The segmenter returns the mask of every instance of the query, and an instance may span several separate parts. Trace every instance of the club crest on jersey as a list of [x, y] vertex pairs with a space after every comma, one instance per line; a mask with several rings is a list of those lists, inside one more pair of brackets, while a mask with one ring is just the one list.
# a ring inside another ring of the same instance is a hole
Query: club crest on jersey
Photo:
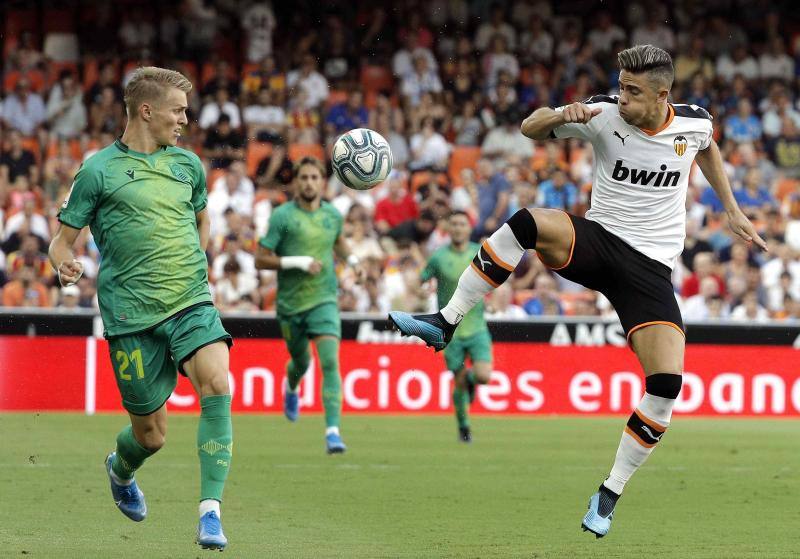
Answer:
[[679, 135], [674, 138], [673, 144], [675, 152], [679, 156], [683, 156], [686, 151], [688, 146], [688, 142], [686, 137], [682, 135]]
[[172, 173], [174, 177], [183, 182], [190, 183], [191, 181], [189, 176], [180, 165], [176, 163], [169, 164], [169, 168]]

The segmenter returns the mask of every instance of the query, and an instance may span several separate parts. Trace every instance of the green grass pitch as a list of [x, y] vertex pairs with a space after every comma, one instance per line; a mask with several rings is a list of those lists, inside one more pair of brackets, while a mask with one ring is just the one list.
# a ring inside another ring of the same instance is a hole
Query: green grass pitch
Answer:
[[[294, 425], [277, 416], [244, 415], [234, 417], [235, 456], [223, 507], [223, 523], [230, 542], [225, 557], [348, 558], [492, 557], [537, 558], [787, 558], [800, 556], [800, 421], [693, 419], [677, 417], [661, 446], [635, 476], [619, 504], [610, 535], [600, 541], [579, 529], [588, 499], [610, 467], [625, 418], [530, 418], [474, 417], [474, 444], [458, 444], [451, 417], [345, 416], [343, 434], [350, 449], [345, 456], [324, 455], [321, 417], [307, 415]], [[147, 497], [150, 515], [143, 523], [134, 524], [114, 509], [102, 463], [125, 419], [124, 415], [4, 414], [0, 416], [0, 556], [10, 558], [195, 558], [209, 555], [194, 544], [198, 471], [195, 449], [195, 416], [171, 416], [167, 446], [136, 475]]]

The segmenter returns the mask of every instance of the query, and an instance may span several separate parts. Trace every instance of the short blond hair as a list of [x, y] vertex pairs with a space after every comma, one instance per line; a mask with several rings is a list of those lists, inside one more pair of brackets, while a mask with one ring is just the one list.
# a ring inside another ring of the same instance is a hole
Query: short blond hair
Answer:
[[141, 104], [147, 102], [155, 102], [161, 99], [168, 88], [176, 88], [188, 94], [192, 89], [192, 84], [184, 75], [177, 71], [163, 68], [149, 66], [138, 68], [125, 88], [124, 93], [124, 101], [129, 118], [136, 113]]

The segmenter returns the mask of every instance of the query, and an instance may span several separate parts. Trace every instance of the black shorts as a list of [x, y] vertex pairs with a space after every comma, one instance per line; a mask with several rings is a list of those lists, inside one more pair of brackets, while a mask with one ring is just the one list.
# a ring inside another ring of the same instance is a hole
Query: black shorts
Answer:
[[594, 221], [568, 214], [572, 223], [574, 234], [569, 259], [562, 267], [552, 269], [565, 278], [601, 293], [607, 297], [616, 311], [629, 341], [632, 333], [642, 327], [657, 324], [670, 325], [684, 333], [682, 318], [674, 293], [669, 267], [645, 255], [632, 247]]

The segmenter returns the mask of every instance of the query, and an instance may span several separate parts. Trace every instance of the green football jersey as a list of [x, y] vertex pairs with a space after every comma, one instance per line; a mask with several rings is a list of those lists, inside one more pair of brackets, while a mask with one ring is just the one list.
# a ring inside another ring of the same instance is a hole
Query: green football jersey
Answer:
[[208, 286], [206, 255], [200, 246], [196, 214], [205, 208], [207, 201], [205, 174], [199, 158], [193, 153], [177, 147], [165, 146], [150, 155], [132, 151], [119, 140], [88, 159], [77, 173], [72, 188], [59, 213], [59, 221], [78, 230], [89, 225], [101, 255], [97, 284], [99, 303], [106, 336], [129, 334], [150, 328], [179, 311], [197, 303], [212, 301]]
[[[433, 278], [437, 279], [437, 296], [439, 308], [446, 306], [456, 289], [460, 276], [472, 261], [479, 248], [477, 243], [469, 243], [463, 251], [457, 251], [450, 245], [438, 249], [431, 256], [426, 266], [421, 273], [421, 281], [427, 281]], [[488, 328], [484, 316], [484, 304], [481, 299], [464, 317], [453, 335], [458, 338], [465, 338]]]
[[338, 284], [334, 267], [333, 248], [342, 230], [343, 219], [340, 213], [330, 204], [324, 201], [316, 211], [310, 212], [300, 208], [295, 201], [282, 204], [271, 215], [267, 235], [260, 240], [261, 246], [273, 251], [279, 256], [310, 256], [322, 262], [322, 270], [316, 276], [297, 269], [278, 269], [278, 288], [276, 305], [278, 314], [286, 316], [307, 310], [326, 302], [337, 302]]

